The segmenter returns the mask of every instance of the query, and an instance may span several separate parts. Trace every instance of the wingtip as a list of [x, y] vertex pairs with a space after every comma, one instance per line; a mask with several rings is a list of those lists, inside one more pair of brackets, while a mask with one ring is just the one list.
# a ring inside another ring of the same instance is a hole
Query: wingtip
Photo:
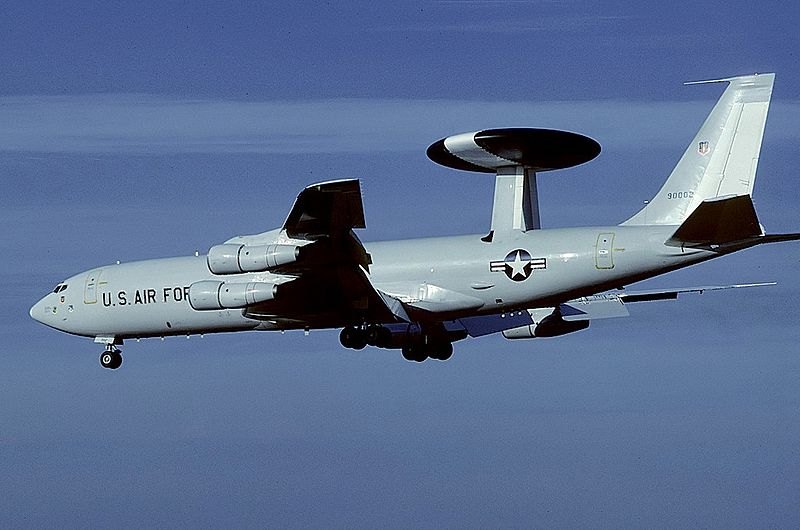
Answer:
[[774, 286], [779, 283], [776, 281], [771, 281], [767, 282], [762, 282], [742, 284], [736, 284], [729, 287], [736, 288], [744, 288], [757, 287]]

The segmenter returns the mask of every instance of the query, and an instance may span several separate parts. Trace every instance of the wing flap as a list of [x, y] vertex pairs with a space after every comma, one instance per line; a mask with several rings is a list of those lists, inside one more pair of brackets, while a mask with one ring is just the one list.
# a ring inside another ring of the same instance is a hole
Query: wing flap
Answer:
[[508, 313], [485, 315], [462, 318], [457, 320], [463, 327], [471, 337], [478, 337], [533, 324], [531, 314], [527, 311], [518, 311]]
[[593, 320], [629, 316], [628, 311], [619, 295], [612, 293], [605, 293], [576, 299], [559, 305], [560, 313], [564, 321], [570, 321]]

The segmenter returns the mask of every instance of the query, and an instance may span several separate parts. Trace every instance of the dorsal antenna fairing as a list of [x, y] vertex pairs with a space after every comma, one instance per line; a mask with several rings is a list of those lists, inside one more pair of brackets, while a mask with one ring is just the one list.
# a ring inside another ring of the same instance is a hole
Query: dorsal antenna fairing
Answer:
[[507, 234], [541, 228], [536, 173], [575, 166], [595, 158], [601, 151], [600, 145], [592, 139], [582, 135], [565, 131], [529, 128], [503, 128], [458, 134], [437, 141], [428, 148], [427, 155], [433, 161], [447, 167], [469, 171], [496, 174], [491, 229], [483, 241], [491, 241]]

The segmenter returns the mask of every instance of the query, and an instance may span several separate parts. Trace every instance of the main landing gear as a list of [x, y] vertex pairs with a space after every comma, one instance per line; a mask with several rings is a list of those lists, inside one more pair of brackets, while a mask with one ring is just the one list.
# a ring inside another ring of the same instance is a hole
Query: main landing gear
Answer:
[[426, 344], [422, 343], [416, 343], [403, 346], [402, 351], [402, 355], [407, 361], [422, 362], [429, 358], [442, 361], [448, 360], [453, 355], [453, 347], [451, 342], [444, 340], [442, 341], [433, 341]]
[[388, 328], [378, 325], [366, 325], [368, 326], [356, 327], [350, 326], [343, 328], [340, 334], [340, 342], [344, 347], [353, 349], [360, 350], [367, 346], [389, 347], [392, 339], [392, 333]]
[[120, 367], [123, 361], [121, 351], [115, 348], [113, 344], [108, 344], [105, 351], [100, 355], [100, 363], [104, 368], [111, 369], [116, 369]]
[[449, 359], [453, 353], [453, 346], [449, 339], [441, 334], [429, 334], [409, 333], [405, 331], [401, 334], [396, 332], [394, 336], [390, 329], [384, 326], [373, 324], [359, 327], [351, 326], [343, 328], [340, 334], [340, 342], [344, 347], [357, 350], [364, 349], [367, 345], [385, 348], [402, 348], [402, 355], [407, 361], [422, 362], [429, 358], [442, 361]]

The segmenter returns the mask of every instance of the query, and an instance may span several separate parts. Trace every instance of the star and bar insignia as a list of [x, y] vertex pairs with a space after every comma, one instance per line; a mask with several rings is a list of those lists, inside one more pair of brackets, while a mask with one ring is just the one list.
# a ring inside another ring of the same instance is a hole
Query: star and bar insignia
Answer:
[[504, 272], [512, 281], [523, 281], [531, 275], [533, 270], [540, 269], [546, 269], [546, 258], [532, 258], [529, 252], [523, 249], [518, 249], [510, 251], [503, 260], [490, 261], [490, 272]]

